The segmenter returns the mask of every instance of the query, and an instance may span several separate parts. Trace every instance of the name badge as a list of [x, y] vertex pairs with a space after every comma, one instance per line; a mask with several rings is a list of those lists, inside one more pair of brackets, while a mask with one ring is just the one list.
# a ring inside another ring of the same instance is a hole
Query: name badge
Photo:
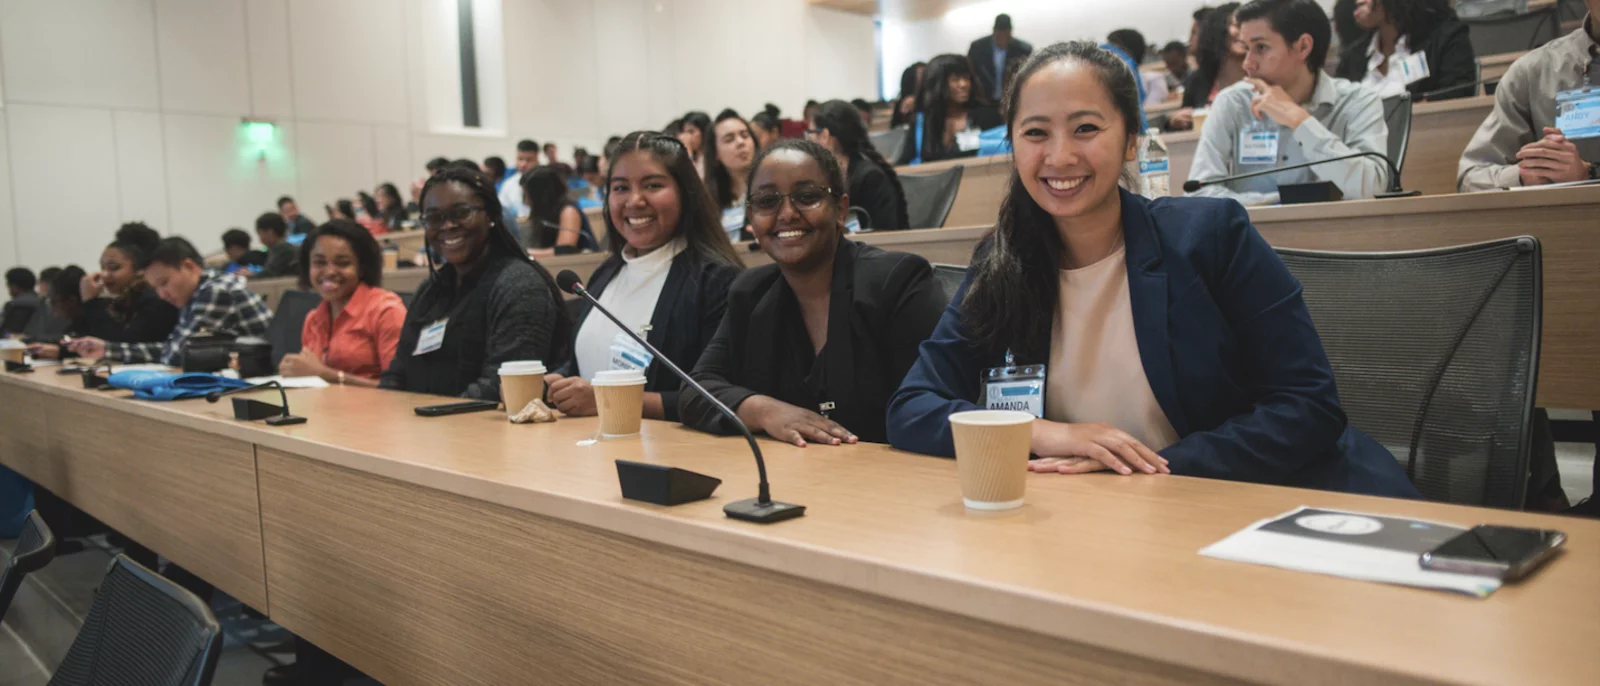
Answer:
[[1600, 136], [1600, 89], [1586, 86], [1582, 88], [1559, 92], [1557, 96], [1557, 112], [1556, 125], [1568, 139], [1582, 139]]
[[1277, 161], [1279, 142], [1279, 133], [1276, 127], [1256, 122], [1239, 133], [1239, 165], [1270, 165]]
[[853, 234], [861, 232], [862, 227], [858, 218], [853, 214], [846, 220], [845, 227], [847, 232]]
[[1401, 59], [1391, 57], [1390, 70], [1399, 74], [1406, 85], [1410, 85], [1429, 77], [1430, 73], [1425, 53], [1418, 52]]
[[437, 321], [423, 329], [418, 339], [414, 355], [422, 355], [436, 351], [441, 347], [445, 334], [448, 317]]
[[969, 152], [978, 150], [980, 146], [981, 131], [977, 129], [968, 129], [955, 134], [955, 139], [958, 149], [963, 152]]
[[740, 239], [741, 231], [746, 225], [746, 209], [742, 206], [726, 208], [722, 213], [722, 225], [730, 240], [737, 243]]
[[653, 361], [653, 356], [650, 352], [639, 345], [624, 333], [615, 334], [610, 349], [610, 370], [616, 371], [625, 370], [646, 370]]
[[1008, 366], [987, 369], [983, 372], [985, 407], [991, 410], [1010, 410], [1027, 412], [1038, 418], [1043, 418], [1046, 373], [1044, 365]]

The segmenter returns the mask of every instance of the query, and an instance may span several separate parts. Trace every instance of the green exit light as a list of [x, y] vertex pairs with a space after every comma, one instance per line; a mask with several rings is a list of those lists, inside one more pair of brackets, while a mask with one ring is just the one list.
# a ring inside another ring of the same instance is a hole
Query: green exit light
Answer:
[[275, 125], [269, 122], [247, 122], [244, 124], [247, 141], [257, 145], [266, 145], [273, 142], [275, 135]]

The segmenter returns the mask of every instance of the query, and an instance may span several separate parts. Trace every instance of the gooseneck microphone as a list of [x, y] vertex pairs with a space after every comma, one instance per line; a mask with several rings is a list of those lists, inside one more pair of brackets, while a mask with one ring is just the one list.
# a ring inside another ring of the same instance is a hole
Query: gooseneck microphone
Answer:
[[1186, 181], [1183, 186], [1184, 193], [1192, 193], [1204, 187], [1219, 184], [1329, 163], [1364, 157], [1375, 157], [1386, 163], [1389, 172], [1387, 191], [1376, 195], [1377, 198], [1393, 198], [1420, 195], [1420, 191], [1406, 191], [1401, 188], [1399, 170], [1393, 161], [1385, 154], [1372, 151], [1365, 151], [1323, 160], [1312, 161], [1201, 181], [1193, 179]]
[[688, 386], [708, 399], [722, 414], [739, 428], [753, 453], [759, 473], [759, 486], [758, 497], [730, 503], [724, 507], [725, 515], [732, 518], [759, 523], [771, 523], [802, 516], [806, 506], [773, 501], [770, 496], [770, 489], [763, 457], [755, 437], [746, 424], [737, 417], [736, 413], [704, 388], [667, 357], [608, 310], [585, 288], [577, 274], [570, 270], [562, 270], [557, 277], [558, 287], [562, 290], [587, 299], [593, 307], [617, 325], [621, 330], [653, 355], [655, 360], [667, 367]]
[[280, 391], [281, 407], [251, 399], [237, 398], [233, 399], [233, 407], [236, 419], [251, 421], [264, 419], [266, 424], [276, 426], [302, 424], [307, 422], [306, 418], [291, 415], [284, 386], [279, 381], [269, 381], [257, 385], [221, 391], [213, 391], [205, 396], [208, 403], [215, 403], [224, 397], [242, 393], [271, 388], [276, 388]]

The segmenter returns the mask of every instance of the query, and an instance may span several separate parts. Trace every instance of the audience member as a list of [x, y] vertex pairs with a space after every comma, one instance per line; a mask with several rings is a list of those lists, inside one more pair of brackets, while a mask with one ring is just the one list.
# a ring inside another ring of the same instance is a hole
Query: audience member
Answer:
[[559, 172], [563, 179], [569, 178], [573, 172], [573, 167], [561, 161], [559, 158], [557, 145], [552, 142], [548, 142], [543, 145], [543, 150], [546, 160], [546, 164]]
[[503, 183], [498, 184], [498, 199], [502, 207], [513, 210], [517, 218], [529, 217], [529, 210], [523, 199], [522, 176], [538, 166], [539, 144], [529, 138], [518, 141], [516, 149], [514, 173], [506, 177]]
[[598, 244], [584, 212], [569, 199], [568, 187], [559, 169], [545, 164], [535, 168], [523, 176], [525, 202], [530, 209], [530, 225], [525, 246], [537, 256], [559, 255], [598, 250]]
[[925, 62], [919, 61], [904, 69], [901, 76], [899, 93], [895, 99], [890, 124], [891, 128], [897, 128], [910, 125], [914, 116], [916, 104], [916, 93], [927, 66]]
[[339, 198], [334, 203], [325, 205], [325, 210], [329, 216], [329, 220], [340, 219], [355, 221], [356, 215], [354, 205], [350, 199], [346, 198]]
[[1147, 90], [1139, 68], [1148, 48], [1148, 44], [1142, 34], [1132, 28], [1125, 28], [1112, 31], [1100, 47], [1109, 51], [1120, 58], [1130, 70], [1134, 76], [1141, 108], [1141, 131], [1146, 126], [1143, 111], [1144, 106], [1149, 102]]
[[[287, 242], [285, 222], [279, 214], [267, 213], [258, 217], [255, 225], [256, 233], [266, 252], [266, 259], [261, 269], [252, 276], [265, 277], [293, 276], [298, 272], [298, 248]], [[349, 201], [341, 200], [341, 206]]]
[[[640, 130], [623, 139], [610, 171], [606, 223], [611, 236], [611, 255], [594, 272], [585, 287], [627, 326], [640, 334], [676, 364], [693, 366], [722, 322], [730, 284], [743, 265], [721, 229], [717, 213], [682, 144], [672, 137]], [[579, 416], [596, 414], [595, 395], [589, 383], [599, 371], [643, 367], [646, 379], [643, 416], [677, 422], [681, 380], [625, 336], [617, 325], [584, 303], [579, 312], [572, 363], [547, 377], [550, 401], [565, 414]]]
[[585, 210], [597, 208], [604, 206], [604, 193], [605, 185], [600, 171], [602, 159], [592, 156], [587, 156], [578, 167], [577, 171], [584, 183], [577, 201], [580, 210]]
[[937, 56], [930, 61], [917, 97], [916, 116], [913, 126], [913, 144], [905, 146], [901, 161], [914, 163], [975, 156], [979, 148], [979, 138], [982, 131], [1003, 125], [1004, 121], [996, 108], [985, 103], [982, 95], [973, 93], [973, 68], [968, 59], [959, 55], [948, 54]]
[[406, 223], [409, 219], [409, 215], [395, 185], [386, 181], [375, 188], [375, 196], [380, 218], [391, 231], [403, 230]]
[[62, 271], [62, 267], [51, 266], [41, 270], [38, 275], [38, 282], [35, 289], [48, 306], [51, 286], [56, 276]]
[[781, 112], [776, 105], [768, 103], [761, 112], [756, 113], [750, 120], [751, 130], [755, 137], [756, 149], [757, 153], [765, 150], [781, 138]]
[[834, 155], [847, 181], [846, 193], [854, 207], [859, 207], [867, 213], [866, 227], [877, 232], [910, 228], [903, 188], [891, 164], [876, 150], [864, 126], [860, 126], [848, 104], [837, 99], [821, 104], [811, 125], [811, 138]]
[[1199, 44], [1202, 28], [1206, 20], [1215, 9], [1208, 6], [1203, 6], [1192, 12], [1192, 19], [1190, 31], [1186, 45], [1189, 53], [1194, 55]]
[[1371, 27], [1363, 27], [1356, 19], [1356, 7], [1359, 0], [1336, 0], [1331, 10], [1331, 16], [1334, 38], [1340, 47], [1339, 51], [1330, 50], [1330, 56], [1340, 55], [1345, 50], [1358, 43], [1366, 43], [1369, 37], [1368, 32]]
[[542, 266], [530, 259], [507, 224], [493, 188], [483, 174], [449, 167], [430, 179], [422, 191], [422, 217], [427, 243], [443, 257], [445, 265], [435, 266], [432, 252], [427, 253], [430, 273], [417, 290], [407, 316], [395, 357], [381, 378], [380, 387], [414, 392], [488, 400], [499, 399], [499, 366], [505, 361], [538, 360], [553, 368], [568, 361], [573, 326], [553, 278]]
[[698, 175], [704, 176], [707, 153], [705, 142], [709, 133], [712, 123], [711, 118], [705, 112], [697, 111], [688, 112], [678, 123], [677, 137], [685, 146], [694, 162]]
[[237, 337], [264, 335], [273, 315], [258, 295], [249, 290], [242, 278], [205, 268], [199, 254], [187, 240], [175, 237], [163, 239], [145, 258], [144, 277], [159, 297], [180, 311], [176, 325], [162, 342], [116, 342], [93, 336], [71, 339], [68, 347], [79, 356], [128, 363], [157, 362], [171, 366], [181, 366], [183, 352], [191, 337], [200, 332]]
[[1190, 73], [1189, 56], [1188, 49], [1185, 44], [1177, 41], [1171, 41], [1161, 48], [1160, 56], [1166, 68], [1164, 76], [1169, 92], [1176, 92], [1180, 90]]
[[[995, 19], [991, 34], [973, 41], [967, 54], [969, 78], [975, 81], [975, 86], [984, 99], [998, 103], [1002, 97], [1002, 79], [1008, 60], [1015, 56], [1024, 59], [1034, 51], [1030, 44], [1014, 37], [1011, 17], [1007, 14], [998, 14]], [[921, 82], [925, 86], [928, 81], [924, 78]]]
[[[63, 268], [52, 267], [41, 271], [39, 290], [50, 314], [50, 323], [40, 326], [38, 331], [25, 334], [31, 340], [27, 352], [36, 359], [60, 359], [61, 347], [58, 342], [69, 332], [75, 333], [84, 313], [84, 305], [80, 285], [87, 274], [74, 264]], [[51, 272], [49, 286], [43, 282], [42, 277], [47, 271]]]
[[427, 179], [449, 164], [449, 160], [442, 157], [434, 157], [426, 163], [425, 168], [427, 175], [414, 180], [410, 190], [410, 205], [416, 207], [420, 200], [420, 195], [421, 189]]
[[802, 123], [811, 121], [814, 118], [816, 109], [819, 105], [818, 101], [814, 100], [807, 100], [803, 106], [802, 115]]
[[704, 184], [720, 214], [720, 222], [730, 241], [738, 241], [745, 236], [747, 224], [745, 206], [746, 186], [750, 166], [755, 154], [754, 136], [749, 125], [733, 109], [726, 109], [719, 113], [712, 128], [712, 138], [704, 168]]
[[[1326, 14], [1316, 0], [1253, 0], [1236, 11], [1240, 33], [1249, 50], [1244, 65], [1250, 77], [1220, 93], [1197, 145], [1190, 178], [1201, 181], [1280, 166], [1332, 159], [1363, 151], [1385, 154], [1388, 138], [1381, 99], [1367, 87], [1321, 73], [1331, 30]], [[1370, 156], [1203, 187], [1198, 195], [1234, 198], [1245, 204], [1269, 204], [1278, 202], [1278, 185], [1327, 181], [1334, 183], [1346, 199], [1370, 198], [1384, 189], [1388, 174], [1386, 162]]]
[[26, 267], [15, 267], [8, 270], [5, 275], [6, 283], [10, 299], [0, 313], [0, 336], [19, 335], [25, 333], [30, 323], [46, 307], [35, 289], [37, 282], [34, 272]]
[[[180, 310], [164, 300], [145, 281], [139, 267], [160, 241], [137, 231], [119, 231], [117, 240], [106, 247], [100, 257], [100, 272], [81, 277], [77, 284], [67, 284], [60, 276], [54, 290], [67, 286], [78, 294], [79, 313], [73, 317], [67, 331], [73, 337], [95, 337], [109, 342], [130, 343], [151, 343], [164, 341], [170, 336], [179, 319]], [[63, 352], [54, 339], [33, 346], [32, 354], [43, 359], [59, 359]]]
[[390, 228], [387, 222], [383, 219], [379, 204], [373, 196], [363, 191], [358, 191], [357, 196], [356, 217], [357, 223], [365, 228], [375, 236], [384, 234], [389, 232]]
[[1246, 74], [1243, 64], [1246, 54], [1243, 42], [1239, 40], [1237, 22], [1233, 19], [1239, 3], [1226, 3], [1207, 13], [1201, 25], [1198, 41], [1192, 49], [1196, 58], [1197, 67], [1185, 82], [1182, 108], [1168, 116], [1167, 128], [1174, 130], [1189, 130], [1194, 128], [1194, 110], [1209, 108], [1221, 91], [1245, 78]]
[[248, 276], [260, 271], [267, 261], [267, 252], [251, 250], [251, 235], [239, 228], [231, 228], [223, 233], [221, 238], [228, 261], [223, 270], [227, 273]]
[[[863, 127], [870, 129], [872, 124], [873, 110], [871, 103], [861, 98], [855, 98], [849, 102], [857, 111], [862, 120]], [[811, 122], [815, 120], [815, 115], [812, 116]]]
[[300, 235], [308, 233], [315, 228], [311, 221], [302, 215], [295, 200], [289, 196], [283, 196], [278, 199], [277, 205], [280, 215], [285, 223], [289, 234]]
[[1357, 0], [1353, 16], [1360, 27], [1370, 32], [1370, 38], [1346, 44], [1336, 71], [1337, 76], [1373, 88], [1383, 99], [1409, 92], [1417, 99], [1440, 100], [1473, 96], [1476, 92], [1477, 63], [1466, 25], [1459, 20], [1449, 0]]
[[[1520, 57], [1508, 68], [1495, 93], [1495, 105], [1466, 148], [1459, 163], [1458, 189], [1465, 192], [1600, 179], [1600, 138], [1591, 113], [1587, 122], [1575, 105], [1584, 99], [1592, 103], [1596, 96], [1589, 86], [1600, 79], [1600, 15], [1600, 0], [1587, 0], [1588, 15], [1580, 28]], [[1573, 122], [1564, 130], [1558, 114], [1565, 106]]]
[[935, 455], [953, 455], [949, 415], [979, 407], [983, 370], [1016, 364], [1045, 366], [1044, 391], [1032, 430], [1032, 471], [1072, 474], [1110, 469], [1122, 475], [1164, 473], [1385, 495], [1418, 496], [1394, 457], [1372, 438], [1348, 426], [1337, 397], [1333, 374], [1294, 277], [1250, 223], [1249, 215], [1235, 202], [1188, 198], [1147, 199], [1118, 188], [1122, 169], [1137, 156], [1140, 132], [1136, 82], [1117, 56], [1084, 42], [1048, 46], [1026, 64], [1007, 102], [1015, 171], [992, 235], [977, 247], [965, 281], [889, 405], [888, 436], [897, 448]]
[[372, 234], [359, 225], [340, 219], [320, 226], [302, 244], [300, 262], [300, 288], [319, 292], [323, 301], [307, 316], [303, 324], [301, 352], [285, 355], [278, 366], [283, 376], [317, 376], [330, 383], [376, 388], [380, 376], [394, 357], [407, 310], [398, 295], [382, 288], [382, 250]]
[[507, 168], [504, 159], [498, 156], [489, 156], [484, 159], [482, 163], [483, 170], [494, 179], [497, 192], [501, 187], [514, 173]]

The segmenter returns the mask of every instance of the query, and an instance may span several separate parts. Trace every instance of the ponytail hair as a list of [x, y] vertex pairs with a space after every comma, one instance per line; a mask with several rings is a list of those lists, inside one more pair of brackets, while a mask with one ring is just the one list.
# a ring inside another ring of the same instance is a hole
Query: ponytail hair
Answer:
[[[896, 194], [896, 223], [902, 229], [910, 229], [904, 190], [892, 164], [875, 148], [863, 124], [857, 107], [842, 100], [830, 100], [820, 105], [815, 116], [814, 126], [819, 129], [827, 130], [839, 143], [846, 157], [852, 160], [864, 159], [875, 164], [884, 170]], [[888, 218], [875, 218], [881, 222]]]

